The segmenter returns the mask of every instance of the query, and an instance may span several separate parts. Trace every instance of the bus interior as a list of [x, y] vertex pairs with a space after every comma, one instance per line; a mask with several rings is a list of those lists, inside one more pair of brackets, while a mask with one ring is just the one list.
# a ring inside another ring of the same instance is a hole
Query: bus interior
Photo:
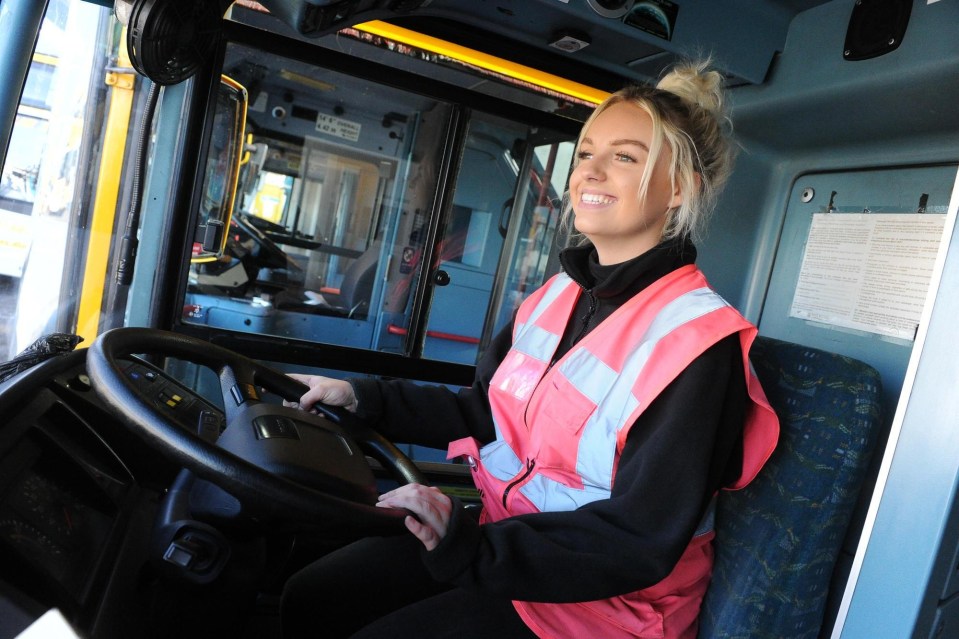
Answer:
[[[745, 635], [707, 623], [699, 638], [744, 636], [846, 638], [959, 637], [959, 428], [959, 372], [952, 328], [959, 309], [959, 243], [952, 245], [959, 198], [959, 2], [946, 0], [0, 0], [0, 279], [0, 427], [0, 639], [43, 635], [44, 623], [60, 623], [64, 637], [280, 637], [276, 605], [283, 580], [306, 561], [363, 535], [401, 532], [401, 515], [369, 506], [370, 494], [410, 480], [432, 483], [467, 502], [479, 501], [466, 466], [446, 458], [446, 451], [385, 440], [338, 411], [302, 417], [318, 427], [313, 458], [263, 459], [230, 423], [276, 414], [301, 390], [280, 372], [404, 379], [459, 388], [471, 385], [477, 360], [527, 296], [561, 268], [557, 256], [569, 233], [561, 220], [578, 131], [597, 103], [628, 84], [653, 84], [676, 61], [709, 57], [726, 78], [737, 164], [698, 247], [698, 264], [715, 290], [757, 327], [761, 338], [867, 367], [875, 404], [824, 408], [870, 415], [869, 445], [852, 461], [833, 451], [829, 471], [855, 463], [861, 475], [840, 495], [846, 512], [826, 550], [795, 571], [817, 575], [815, 591], [756, 595], [784, 624]], [[801, 520], [766, 542], [771, 557], [808, 533]], [[364, 452], [347, 460], [330, 451], [329, 437]]]

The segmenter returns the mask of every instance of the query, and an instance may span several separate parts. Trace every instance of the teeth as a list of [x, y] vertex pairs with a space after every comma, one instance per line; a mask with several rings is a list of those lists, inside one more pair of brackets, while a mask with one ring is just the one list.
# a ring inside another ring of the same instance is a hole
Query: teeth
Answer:
[[589, 194], [585, 193], [581, 195], [581, 201], [588, 204], [609, 204], [613, 202], [614, 198], [608, 196], [595, 194]]

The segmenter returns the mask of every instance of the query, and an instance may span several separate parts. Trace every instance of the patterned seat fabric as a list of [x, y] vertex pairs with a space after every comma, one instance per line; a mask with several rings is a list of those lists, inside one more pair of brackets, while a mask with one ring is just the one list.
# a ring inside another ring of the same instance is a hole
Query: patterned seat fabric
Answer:
[[831, 578], [882, 424], [880, 399], [882, 385], [877, 370], [857, 360], [799, 345], [760, 336], [751, 351], [751, 361], [773, 408], [781, 418], [780, 444], [758, 477], [742, 491], [723, 491], [719, 497], [716, 522], [716, 559], [713, 576], [700, 616], [699, 639], [738, 638], [802, 639], [818, 637]]

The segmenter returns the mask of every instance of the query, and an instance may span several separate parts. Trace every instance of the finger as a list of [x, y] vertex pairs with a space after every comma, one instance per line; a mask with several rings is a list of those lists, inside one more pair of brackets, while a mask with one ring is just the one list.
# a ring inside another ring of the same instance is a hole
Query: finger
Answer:
[[313, 407], [316, 403], [320, 403], [335, 406], [342, 406], [349, 402], [349, 399], [343, 396], [343, 393], [339, 392], [335, 386], [328, 383], [322, 383], [312, 387], [300, 397], [300, 404], [307, 410]]
[[410, 486], [417, 486], [421, 484], [410, 483], [412, 484], [406, 484], [381, 494], [378, 499], [382, 501], [393, 498], [398, 494], [402, 495], [404, 493], [411, 490]]
[[313, 408], [314, 404], [318, 403], [325, 403], [326, 390], [321, 387], [313, 387], [300, 397], [299, 402], [301, 408], [308, 411]]
[[419, 483], [414, 482], [402, 485], [395, 488], [380, 495], [380, 499], [391, 498], [396, 496], [411, 495], [425, 491], [437, 490], [433, 488]]
[[382, 503], [394, 507], [407, 509], [414, 513], [422, 522], [432, 528], [440, 537], [445, 536], [451, 514], [452, 504], [449, 498], [436, 489], [425, 488], [417, 491], [412, 490], [402, 491], [397, 490], [396, 494], [383, 500]]
[[407, 528], [415, 537], [421, 541], [428, 552], [435, 549], [439, 542], [440, 537], [436, 531], [420, 522], [415, 517], [409, 516], [404, 521]]
[[[434, 549], [438, 544], [443, 535], [442, 535], [430, 526], [418, 520], [416, 516], [411, 515], [404, 518], [404, 525], [425, 547], [428, 551]], [[393, 507], [404, 508], [386, 501], [382, 501], [376, 504], [377, 507]]]
[[405, 503], [419, 501], [429, 503], [449, 499], [437, 488], [416, 483], [410, 483], [402, 486], [382, 494], [380, 498], [390, 500], [403, 500]]

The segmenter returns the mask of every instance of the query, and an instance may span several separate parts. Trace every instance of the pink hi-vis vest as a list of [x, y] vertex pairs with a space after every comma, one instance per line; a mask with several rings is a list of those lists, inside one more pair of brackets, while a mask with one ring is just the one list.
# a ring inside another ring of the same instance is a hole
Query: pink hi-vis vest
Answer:
[[[498, 438], [481, 448], [473, 437], [451, 442], [448, 457], [466, 456], [484, 504], [482, 521], [489, 522], [524, 513], [572, 510], [596, 500], [609, 498], [620, 454], [631, 426], [651, 402], [698, 356], [726, 336], [739, 332], [749, 397], [744, 433], [743, 471], [731, 488], [742, 488], [754, 478], [774, 449], [779, 435], [779, 422], [750, 366], [747, 353], [758, 331], [709, 287], [702, 273], [692, 264], [668, 274], [625, 303], [550, 367], [551, 362], [582, 289], [563, 273], [553, 277], [521, 305], [514, 323], [513, 345], [492, 379], [488, 394]], [[707, 516], [673, 571], [661, 582], [636, 592], [597, 601], [557, 604], [514, 601], [515, 608], [539, 638], [570, 638], [695, 637], [700, 604], [709, 581], [713, 561], [711, 516]]]

